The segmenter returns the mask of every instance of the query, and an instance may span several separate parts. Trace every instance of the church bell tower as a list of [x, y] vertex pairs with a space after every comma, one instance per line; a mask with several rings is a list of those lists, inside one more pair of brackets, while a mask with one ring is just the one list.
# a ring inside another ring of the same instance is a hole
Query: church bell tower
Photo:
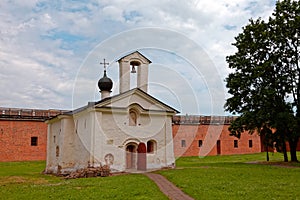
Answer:
[[137, 80], [136, 87], [140, 89], [147, 93], [148, 89], [148, 67], [151, 62], [151, 61], [137, 51], [123, 57], [118, 60], [119, 64], [119, 93], [123, 93], [131, 89], [130, 87], [131, 85], [131, 75], [136, 73], [136, 82]]

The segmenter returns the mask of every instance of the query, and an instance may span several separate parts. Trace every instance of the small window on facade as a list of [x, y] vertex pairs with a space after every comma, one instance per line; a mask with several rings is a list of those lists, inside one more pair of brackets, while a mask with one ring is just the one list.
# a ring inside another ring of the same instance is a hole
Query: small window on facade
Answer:
[[53, 136], [53, 142], [56, 143], [56, 136]]
[[234, 148], [238, 148], [238, 140], [234, 140]]
[[133, 111], [130, 111], [129, 114], [129, 126], [136, 126], [137, 122], [137, 113]]
[[186, 141], [185, 140], [181, 140], [181, 147], [186, 147]]
[[198, 147], [202, 147], [203, 143], [203, 141], [202, 140], [198, 140]]
[[151, 141], [153, 140], [147, 142], [147, 153], [154, 153], [156, 146], [155, 148], [156, 144], [155, 141]]
[[253, 147], [253, 143], [252, 140], [249, 140], [249, 148], [252, 148]]
[[38, 137], [31, 137], [31, 146], [37, 146], [38, 144]]
[[59, 157], [59, 146], [56, 146], [56, 157]]

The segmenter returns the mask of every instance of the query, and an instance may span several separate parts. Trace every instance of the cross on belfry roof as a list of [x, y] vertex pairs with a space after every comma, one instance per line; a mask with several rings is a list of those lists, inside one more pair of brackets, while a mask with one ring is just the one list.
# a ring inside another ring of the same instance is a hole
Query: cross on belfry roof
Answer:
[[104, 66], [104, 70], [106, 70], [106, 65], [110, 65], [109, 64], [108, 62], [105, 62], [105, 58], [103, 63], [101, 62], [100, 61], [100, 65], [103, 65]]

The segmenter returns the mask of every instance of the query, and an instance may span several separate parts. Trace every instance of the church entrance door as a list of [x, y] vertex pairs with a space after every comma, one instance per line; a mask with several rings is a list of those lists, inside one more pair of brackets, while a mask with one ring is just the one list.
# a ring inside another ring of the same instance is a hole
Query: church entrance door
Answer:
[[136, 155], [137, 145], [133, 144], [129, 144], [126, 148], [126, 169], [136, 169]]
[[140, 143], [138, 146], [138, 150], [137, 148], [138, 153], [138, 157], [137, 168], [139, 170], [143, 170], [144, 172], [147, 168], [146, 163], [147, 165], [146, 154], [146, 147], [145, 143]]

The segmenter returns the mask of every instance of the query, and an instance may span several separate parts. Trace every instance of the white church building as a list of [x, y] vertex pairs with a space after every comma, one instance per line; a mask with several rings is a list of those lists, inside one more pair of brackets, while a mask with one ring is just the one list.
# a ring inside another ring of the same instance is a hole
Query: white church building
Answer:
[[[57, 174], [70, 172], [89, 167], [97, 167], [105, 164], [109, 165], [112, 172], [116, 172], [129, 171], [129, 172], [153, 170], [168, 167], [174, 167], [175, 161], [173, 148], [172, 125], [172, 118], [178, 111], [155, 98], [147, 93], [148, 89], [148, 69], [151, 61], [140, 53], [136, 51], [118, 60], [119, 66], [119, 94], [110, 97], [110, 94], [113, 84], [112, 80], [106, 76], [106, 64], [104, 59], [104, 74], [98, 83], [101, 94], [101, 100], [97, 102], [90, 102], [85, 106], [72, 111], [61, 114], [47, 121], [48, 126], [47, 145], [47, 156], [45, 172]], [[136, 73], [137, 88], [130, 89], [130, 82], [132, 73]]]

